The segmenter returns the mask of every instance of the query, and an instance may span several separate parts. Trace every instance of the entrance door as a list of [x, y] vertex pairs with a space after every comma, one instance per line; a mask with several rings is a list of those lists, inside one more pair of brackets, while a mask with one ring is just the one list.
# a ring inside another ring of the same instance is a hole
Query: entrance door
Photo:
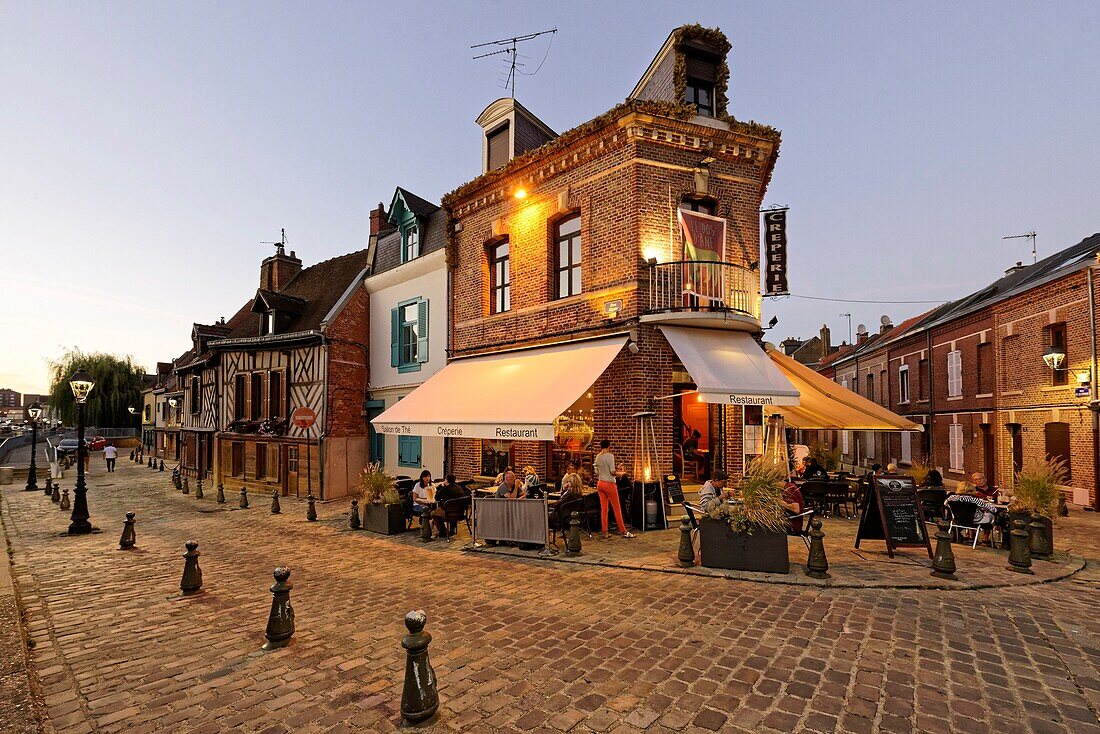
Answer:
[[1012, 458], [1012, 483], [1015, 484], [1015, 477], [1022, 467], [1023, 450], [1021, 430], [1020, 424], [1009, 424], [1009, 429], [1011, 438]]
[[299, 446], [290, 445], [286, 447], [286, 462], [285, 483], [284, 496], [297, 496], [298, 488]]
[[980, 424], [983, 440], [983, 457], [984, 473], [990, 485], [995, 482], [996, 470], [996, 462], [994, 450], [994, 439], [990, 424]]
[[709, 404], [699, 401], [697, 393], [691, 392], [684, 393], [684, 390], [694, 390], [694, 386], [673, 385], [674, 391], [679, 394], [673, 401], [674, 416], [673, 425], [674, 465], [682, 462], [681, 476], [700, 481], [709, 477], [709, 462], [711, 454], [711, 426]]
[[369, 459], [372, 463], [376, 462], [384, 465], [385, 461], [385, 436], [375, 430], [374, 426], [370, 421], [382, 413], [385, 407], [384, 401], [378, 400], [372, 400], [367, 402], [367, 418], [369, 430]]

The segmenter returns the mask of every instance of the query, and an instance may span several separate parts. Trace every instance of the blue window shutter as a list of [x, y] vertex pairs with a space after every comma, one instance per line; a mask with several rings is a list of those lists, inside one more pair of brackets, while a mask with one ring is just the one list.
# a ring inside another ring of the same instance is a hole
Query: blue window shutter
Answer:
[[400, 336], [401, 332], [400, 309], [394, 307], [391, 311], [391, 366], [397, 367], [400, 362]]
[[429, 332], [428, 319], [428, 300], [420, 300], [417, 305], [418, 309], [418, 329], [417, 360], [420, 364], [428, 361], [428, 336]]
[[417, 436], [399, 436], [398, 449], [398, 461], [399, 465], [407, 467], [421, 467], [421, 437]]

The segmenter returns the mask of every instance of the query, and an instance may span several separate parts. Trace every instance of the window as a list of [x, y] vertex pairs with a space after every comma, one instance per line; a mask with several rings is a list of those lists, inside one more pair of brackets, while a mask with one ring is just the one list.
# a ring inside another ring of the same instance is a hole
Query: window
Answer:
[[863, 432], [862, 439], [865, 457], [869, 459], [875, 459], [875, 432], [867, 431]]
[[428, 360], [428, 301], [419, 298], [412, 301], [406, 302], [391, 310], [391, 366], [397, 367], [399, 372], [420, 371], [420, 365]]
[[576, 214], [560, 222], [556, 228], [556, 298], [562, 298], [580, 294], [582, 290], [581, 269], [582, 254], [581, 249], [581, 220], [580, 215]]
[[261, 317], [261, 335], [269, 335], [274, 334], [276, 330], [275, 326], [276, 322], [276, 314], [274, 310], [267, 310]]
[[928, 400], [928, 359], [920, 359], [918, 363], [918, 398], [921, 400]]
[[505, 470], [510, 465], [515, 465], [513, 454], [513, 443], [509, 441], [482, 440], [482, 476], [494, 477]]
[[[899, 377], [898, 381], [899, 387], [899, 403], [909, 403], [910, 399], [909, 366], [904, 364], [899, 367]], [[905, 444], [904, 437], [903, 439], [903, 447]]]
[[947, 353], [947, 393], [948, 397], [960, 397], [962, 394], [962, 356], [960, 350], [955, 350]]
[[874, 375], [869, 373], [868, 373], [866, 377], [866, 382], [867, 396], [868, 400], [875, 402], [875, 392], [874, 388], [875, 386]]
[[[1002, 344], [1002, 364], [1006, 365], [1018, 365], [1019, 349], [1019, 343], [1020, 337], [1016, 335], [1004, 337]], [[1019, 391], [1021, 388], [1021, 369], [1017, 367], [1016, 369], [1004, 369], [1004, 389], [1007, 391]]]
[[1069, 355], [1067, 350], [1066, 337], [1066, 326], [1063, 322], [1046, 327], [1047, 337], [1047, 346], [1056, 348], [1066, 355], [1059, 369], [1051, 370], [1052, 378], [1050, 383], [1054, 386], [1063, 386], [1068, 384], [1069, 380]]
[[851, 432], [847, 430], [841, 431], [841, 449], [842, 453], [846, 455], [850, 453], [850, 442]]
[[269, 417], [274, 418], [284, 418], [282, 392], [282, 373], [278, 372], [271, 372], [269, 375]]
[[491, 247], [490, 252], [492, 303], [493, 308], [492, 313], [501, 313], [510, 310], [510, 269], [509, 242], [507, 240]]
[[949, 425], [949, 468], [954, 471], [963, 471], [964, 456], [963, 443], [963, 428], [962, 424], [954, 423]]
[[419, 229], [415, 224], [405, 229], [402, 235], [403, 239], [402, 248], [402, 262], [407, 262], [420, 256]]
[[248, 376], [245, 374], [236, 374], [234, 382], [234, 418], [241, 421], [247, 417], [246, 407], [247, 391], [247, 380]]
[[1071, 479], [1071, 460], [1069, 424], [1064, 422], [1052, 422], [1045, 425], [1045, 452], [1051, 459], [1064, 462], [1065, 472], [1064, 482], [1068, 483]]
[[684, 210], [697, 212], [713, 216], [715, 215], [715, 201], [708, 199], [684, 199], [681, 203], [680, 208]]
[[251, 381], [251, 389], [250, 416], [251, 420], [260, 420], [263, 416], [263, 373], [252, 373], [250, 377]]
[[993, 348], [991, 343], [983, 343], [978, 345], [977, 350], [977, 394], [982, 395], [994, 393], [994, 385], [995, 375], [993, 355]]
[[716, 72], [716, 62], [712, 59], [690, 54], [685, 54], [686, 80], [685, 101], [696, 106], [699, 114], [713, 117], [715, 113], [714, 99]]
[[143, 406], [143, 421], [148, 423], [151, 419], [151, 406], [147, 404]]
[[487, 134], [487, 170], [491, 171], [502, 167], [508, 163], [510, 156], [509, 126], [507, 123]]
[[421, 467], [421, 436], [408, 436], [402, 435], [398, 437], [398, 466], [417, 468]]
[[242, 477], [244, 473], [244, 444], [237, 442], [231, 444], [231, 475], [235, 477]]
[[193, 376], [190, 379], [189, 396], [190, 413], [193, 415], [201, 413], [201, 384], [199, 376]]
[[267, 444], [255, 444], [255, 459], [256, 463], [255, 478], [260, 479], [267, 477]]
[[903, 463], [911, 463], [911, 433], [907, 431], [903, 431], [900, 436], [901, 442], [901, 456], [900, 461]]

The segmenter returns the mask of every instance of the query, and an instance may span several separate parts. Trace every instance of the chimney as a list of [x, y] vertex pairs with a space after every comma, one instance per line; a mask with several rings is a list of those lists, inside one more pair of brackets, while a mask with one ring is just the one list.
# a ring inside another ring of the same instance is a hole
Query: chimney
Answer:
[[858, 324], [856, 332], [856, 346], [863, 344], [867, 340], [868, 336], [868, 331], [866, 325], [862, 324]]
[[371, 211], [370, 216], [370, 235], [377, 235], [384, 227], [387, 221], [387, 217], [384, 205], [380, 202], [377, 208]]
[[1015, 265], [1005, 270], [1005, 276], [1010, 275], [1026, 268], [1027, 266], [1023, 265], [1021, 261], [1016, 261]]
[[826, 324], [823, 324], [818, 335], [822, 345], [822, 355], [829, 355], [833, 350], [831, 343], [831, 334], [829, 329]]
[[780, 343], [782, 350], [785, 355], [789, 356], [802, 346], [803, 342], [799, 339], [794, 337], [789, 337]]
[[879, 333], [884, 334], [893, 328], [892, 321], [888, 315], [883, 315], [880, 320], [880, 328]]
[[276, 254], [265, 259], [261, 262], [260, 288], [272, 291], [278, 291], [285, 287], [302, 269], [302, 261], [296, 257], [293, 251], [287, 256], [283, 244], [276, 244]]

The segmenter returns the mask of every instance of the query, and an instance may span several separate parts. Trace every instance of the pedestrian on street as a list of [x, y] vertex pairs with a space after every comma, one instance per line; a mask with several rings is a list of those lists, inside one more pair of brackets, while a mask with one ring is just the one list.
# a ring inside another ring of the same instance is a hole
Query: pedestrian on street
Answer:
[[106, 463], [108, 473], [114, 472], [115, 468], [115, 464], [117, 457], [117, 449], [113, 445], [113, 443], [108, 442], [104, 448], [104, 456]]
[[604, 539], [609, 539], [609, 527], [608, 509], [609, 505], [614, 514], [621, 535], [625, 538], [635, 538], [633, 534], [627, 531], [623, 518], [621, 505], [617, 487], [616, 466], [615, 458], [610, 449], [610, 441], [605, 439], [600, 442], [601, 450], [593, 462], [597, 477], [597, 489], [601, 507], [600, 514], [602, 534]]

